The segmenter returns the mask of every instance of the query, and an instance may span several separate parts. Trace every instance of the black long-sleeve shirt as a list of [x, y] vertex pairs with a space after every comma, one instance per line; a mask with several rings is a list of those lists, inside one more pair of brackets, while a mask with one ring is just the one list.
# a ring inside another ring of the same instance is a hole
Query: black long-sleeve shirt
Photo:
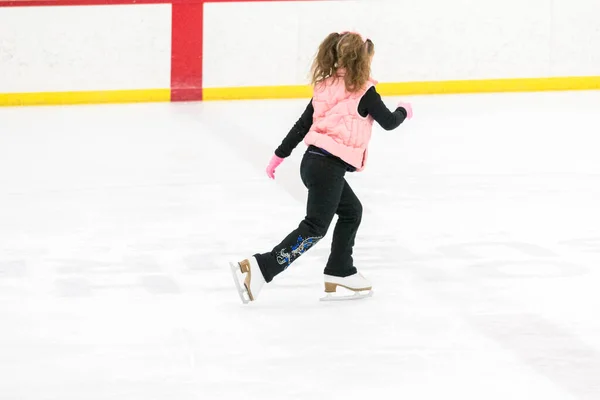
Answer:
[[[383, 102], [380, 96], [373, 85], [364, 95], [359, 103], [358, 110], [359, 114], [364, 117], [371, 115], [376, 122], [385, 130], [393, 130], [403, 123], [407, 116], [407, 112], [404, 108], [399, 107], [392, 113]], [[314, 110], [311, 99], [305, 110], [298, 121], [294, 125], [274, 153], [279, 157], [284, 158], [288, 157], [297, 146], [304, 138], [312, 126]]]

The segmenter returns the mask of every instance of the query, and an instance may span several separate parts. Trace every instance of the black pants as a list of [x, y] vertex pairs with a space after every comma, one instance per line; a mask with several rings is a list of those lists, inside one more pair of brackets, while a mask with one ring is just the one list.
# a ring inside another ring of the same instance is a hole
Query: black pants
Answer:
[[362, 216], [362, 205], [344, 178], [348, 166], [338, 158], [326, 155], [313, 147], [309, 147], [303, 158], [300, 169], [302, 181], [308, 190], [308, 196], [306, 216], [296, 229], [289, 234], [282, 242], [273, 248], [271, 252], [255, 255], [265, 280], [269, 282], [278, 274], [284, 271], [299, 257], [323, 238], [327, 232], [335, 214], [339, 216], [334, 231], [330, 255], [324, 273], [330, 275], [342, 277], [353, 275], [357, 271], [353, 264], [352, 253], [356, 235]]

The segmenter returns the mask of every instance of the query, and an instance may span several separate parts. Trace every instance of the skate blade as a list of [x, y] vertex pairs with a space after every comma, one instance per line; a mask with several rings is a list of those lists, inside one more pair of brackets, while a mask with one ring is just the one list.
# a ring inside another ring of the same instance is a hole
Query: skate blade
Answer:
[[229, 262], [235, 284], [236, 285], [239, 296], [243, 304], [246, 304], [250, 302], [249, 296], [247, 299], [248, 294], [246, 288], [240, 284], [240, 280], [238, 278], [238, 271], [241, 275], [241, 271], [239, 265], [236, 263]]
[[368, 291], [370, 292], [365, 293], [355, 292], [354, 294], [350, 295], [338, 296], [333, 293], [327, 293], [325, 297], [320, 298], [320, 301], [326, 302], [329, 301], [341, 301], [358, 300], [368, 298], [373, 296], [374, 292], [373, 290]]

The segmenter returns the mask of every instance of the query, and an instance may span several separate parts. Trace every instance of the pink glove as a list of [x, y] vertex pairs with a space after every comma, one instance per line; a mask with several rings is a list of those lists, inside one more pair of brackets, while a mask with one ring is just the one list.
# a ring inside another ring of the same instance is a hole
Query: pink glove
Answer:
[[409, 119], [410, 120], [413, 116], [413, 111], [411, 103], [401, 102], [398, 104], [398, 107], [400, 107], [404, 108], [407, 112], [407, 119]]
[[275, 169], [282, 163], [284, 159], [279, 157], [275, 155], [274, 154], [271, 160], [266, 169], [267, 174], [271, 179], [275, 179], [274, 172], [275, 174]]

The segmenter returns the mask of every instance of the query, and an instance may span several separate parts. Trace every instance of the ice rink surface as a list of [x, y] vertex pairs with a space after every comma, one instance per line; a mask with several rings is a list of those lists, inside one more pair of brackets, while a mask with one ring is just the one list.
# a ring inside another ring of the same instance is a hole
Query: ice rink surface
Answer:
[[[299, 163], [305, 148], [303, 143], [279, 168], [274, 182], [263, 171], [273, 151], [302, 112], [307, 100], [121, 105], [0, 109], [0, 399], [5, 400], [375, 399], [600, 400], [600, 92], [558, 93], [412, 97], [416, 117], [391, 133], [375, 127], [367, 171], [346, 177], [366, 209], [355, 249], [356, 267], [374, 283], [375, 297], [357, 302], [322, 303], [324, 270], [331, 234], [264, 289], [258, 301], [244, 307], [237, 296], [227, 262], [268, 250], [298, 225], [305, 212], [305, 192], [299, 177]], [[385, 98], [391, 108], [399, 98]]]

